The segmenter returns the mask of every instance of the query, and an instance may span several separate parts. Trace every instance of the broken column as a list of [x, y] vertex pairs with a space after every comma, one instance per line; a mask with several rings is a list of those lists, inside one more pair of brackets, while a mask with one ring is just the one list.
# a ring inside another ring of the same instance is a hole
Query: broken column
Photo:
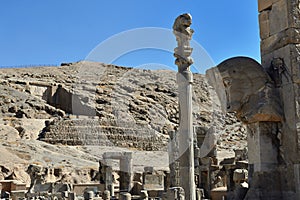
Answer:
[[[132, 187], [132, 180], [133, 176], [132, 165], [132, 152], [106, 152], [103, 154], [103, 158], [106, 162], [109, 159], [115, 159], [120, 160], [120, 191], [125, 192], [130, 192]], [[113, 196], [113, 191], [110, 191], [112, 196]], [[111, 189], [107, 188], [105, 188], [109, 190]]]
[[105, 185], [104, 186], [105, 191], [108, 191], [113, 197], [114, 195], [113, 176], [112, 173], [112, 167], [107, 165], [106, 161], [99, 161], [99, 165], [100, 179], [100, 183]]
[[130, 191], [132, 187], [132, 180], [133, 172], [132, 165], [133, 167], [132, 160], [132, 152], [124, 152], [121, 158], [120, 159], [120, 191], [126, 191], [130, 192]]
[[111, 166], [106, 166], [105, 169], [105, 189], [109, 191], [112, 197], [113, 195], [114, 197], [114, 192], [113, 177], [113, 171]]
[[173, 27], [173, 33], [175, 34], [178, 45], [174, 50], [174, 55], [176, 59], [175, 63], [178, 67], [177, 79], [179, 98], [179, 105], [180, 111], [179, 115], [180, 117], [178, 134], [179, 152], [179, 161], [180, 185], [184, 190], [186, 199], [191, 200], [195, 200], [194, 164], [194, 156], [193, 137], [192, 114], [192, 88], [193, 78], [192, 73], [190, 70], [190, 66], [193, 62], [193, 60], [190, 56], [192, 52], [192, 48], [190, 46], [190, 41], [192, 37], [194, 31], [190, 27], [192, 22], [192, 18], [190, 14], [182, 14], [176, 18]]
[[283, 103], [284, 116], [285, 120], [282, 125], [280, 147], [280, 152], [282, 155], [284, 166], [281, 170], [281, 179], [284, 184], [283, 193], [283, 199], [300, 199], [300, 179], [299, 175], [300, 153], [300, 87], [300, 69], [299, 65], [300, 59], [300, 23], [299, 0], [258, 0], [259, 20], [261, 44], [261, 58], [263, 67], [271, 74], [279, 89], [281, 98]]

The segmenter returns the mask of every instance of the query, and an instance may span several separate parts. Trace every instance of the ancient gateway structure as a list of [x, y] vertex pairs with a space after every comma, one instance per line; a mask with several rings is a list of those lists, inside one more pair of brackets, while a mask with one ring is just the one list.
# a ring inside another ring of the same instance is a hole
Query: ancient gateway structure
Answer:
[[249, 188], [244, 199], [300, 199], [300, 115], [299, 102], [300, 92], [299, 88], [300, 80], [300, 37], [299, 33], [300, 27], [300, 4], [299, 0], [258, 0], [261, 47], [261, 55], [262, 65], [252, 59], [244, 57], [231, 58], [223, 62], [216, 67], [208, 70], [207, 74], [211, 82], [216, 89], [224, 109], [228, 112], [236, 112], [237, 117], [248, 126]]
[[[249, 57], [236, 57], [228, 59], [207, 71], [208, 80], [218, 95], [224, 112], [233, 112], [239, 120], [247, 126], [248, 151], [237, 149], [233, 158], [226, 158], [219, 163], [214, 154], [208, 151], [204, 158], [199, 149], [203, 142], [204, 135], [216, 130], [205, 127], [193, 128], [192, 117], [192, 93], [193, 75], [189, 68], [192, 64], [190, 40], [194, 32], [191, 28], [192, 18], [190, 14], [183, 14], [177, 17], [172, 28], [179, 46], [175, 48], [175, 63], [178, 67], [177, 77], [179, 104], [179, 127], [177, 132], [172, 129], [169, 133], [171, 143], [169, 147], [169, 169], [157, 170], [152, 166], [145, 166], [143, 171], [134, 171], [134, 162], [135, 152], [129, 149], [125, 151], [108, 151], [102, 154], [98, 171], [89, 169], [84, 171], [85, 176], [89, 174], [98, 182], [88, 184], [70, 183], [72, 174], [63, 175], [63, 167], [43, 167], [37, 164], [32, 164], [28, 167], [27, 172], [31, 179], [30, 187], [26, 189], [26, 184], [11, 180], [0, 180], [1, 199], [64, 199], [107, 200], [114, 199], [127, 200], [136, 199], [147, 200], [152, 199], [167, 200], [198, 200], [202, 199], [223, 200], [300, 200], [300, 33], [300, 0], [258, 0], [261, 46], [261, 64]], [[73, 145], [108, 145], [112, 142], [117, 143], [122, 137], [131, 138], [133, 148], [148, 150], [159, 150], [153, 147], [164, 146], [164, 141], [151, 132], [145, 131], [144, 125], [119, 127], [114, 124], [107, 125], [109, 121], [94, 119], [77, 119], [76, 123], [70, 118], [60, 123], [48, 122], [40, 137], [43, 141]], [[72, 93], [61, 87], [37, 83], [32, 85], [43, 90], [41, 97], [50, 104], [64, 110], [68, 113], [93, 117], [94, 110], [84, 104], [80, 104], [80, 112], [75, 112], [69, 105], [72, 99], [79, 103], [79, 98]], [[65, 116], [62, 111], [53, 108], [50, 110], [60, 116]], [[83, 141], [81, 136], [85, 129], [91, 129]], [[114, 169], [111, 160], [119, 162], [119, 170]], [[65, 138], [57, 138], [57, 135], [72, 136], [72, 140]], [[74, 136], [74, 127], [80, 133]], [[69, 99], [63, 103], [61, 97]], [[9, 170], [0, 166], [3, 172]], [[101, 131], [101, 135], [93, 134]]]

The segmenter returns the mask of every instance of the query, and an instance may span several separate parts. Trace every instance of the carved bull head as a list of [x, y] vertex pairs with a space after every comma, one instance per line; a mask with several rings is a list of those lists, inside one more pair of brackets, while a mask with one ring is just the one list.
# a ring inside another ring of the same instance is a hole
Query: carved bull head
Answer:
[[207, 76], [211, 84], [215, 89], [220, 99], [223, 110], [229, 112], [236, 112], [237, 118], [246, 123], [251, 123], [261, 121], [282, 121], [282, 111], [278, 89], [276, 89], [273, 82], [269, 76], [264, 70], [262, 66], [253, 59], [245, 57], [235, 57], [224, 61], [217, 66], [207, 71]]

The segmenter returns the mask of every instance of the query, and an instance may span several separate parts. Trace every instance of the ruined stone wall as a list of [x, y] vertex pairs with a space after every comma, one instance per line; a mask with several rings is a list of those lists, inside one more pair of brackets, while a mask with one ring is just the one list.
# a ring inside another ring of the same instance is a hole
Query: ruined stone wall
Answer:
[[165, 150], [167, 142], [167, 138], [146, 127], [142, 125], [135, 125], [135, 126], [128, 124], [128, 127], [122, 127], [116, 126], [111, 122], [100, 121], [97, 119], [74, 119], [72, 120], [65, 120], [57, 121], [53, 122], [46, 127], [43, 132], [40, 136], [40, 140], [53, 144], [82, 145], [112, 146], [124, 147], [128, 147], [145, 150]]
[[262, 66], [268, 71], [272, 65], [273, 58], [279, 58], [283, 60], [283, 65], [276, 69], [277, 71], [277, 75], [280, 80], [279, 88], [284, 110], [284, 121], [282, 124], [282, 133], [279, 137], [280, 141], [280, 151], [285, 168], [282, 172], [282, 190], [286, 192], [288, 191], [297, 193], [298, 199], [300, 198], [299, 189], [300, 182], [298, 174], [299, 174], [300, 152], [300, 84], [300, 14], [300, 0], [258, 0], [259, 20], [260, 28], [261, 48]]

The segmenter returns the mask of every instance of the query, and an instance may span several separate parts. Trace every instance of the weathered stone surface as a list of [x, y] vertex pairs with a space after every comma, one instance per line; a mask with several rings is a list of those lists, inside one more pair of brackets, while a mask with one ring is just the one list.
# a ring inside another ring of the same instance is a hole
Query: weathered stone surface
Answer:
[[193, 75], [190, 70], [190, 66], [193, 62], [193, 60], [190, 56], [193, 50], [190, 45], [190, 41], [192, 37], [194, 30], [190, 28], [192, 22], [192, 18], [190, 14], [186, 13], [179, 16], [176, 19], [173, 26], [173, 33], [175, 34], [178, 45], [174, 50], [174, 55], [176, 58], [175, 64], [178, 66], [178, 72], [176, 76], [178, 85], [179, 113], [178, 145], [179, 161], [180, 185], [185, 191], [186, 198], [192, 200], [196, 199], [195, 193], [194, 168], [194, 148], [193, 144], [194, 140], [192, 112], [192, 91]]
[[296, 124], [299, 123], [299, 102], [298, 98], [299, 94], [299, 85], [298, 87], [299, 79], [299, 69], [298, 65], [299, 55], [299, 51], [297, 48], [298, 45], [290, 44], [273, 52], [262, 57], [263, 66], [267, 67], [271, 65], [273, 58], [284, 58], [284, 66], [286, 70], [282, 75], [281, 79], [282, 81], [282, 85], [280, 90], [281, 96], [282, 101], [287, 103], [283, 103], [284, 116], [286, 120], [283, 126], [283, 132], [288, 133], [288, 136], [282, 138], [282, 149], [286, 149], [284, 157], [287, 163], [289, 163], [299, 159], [298, 153], [294, 151], [297, 147], [299, 150], [299, 143], [297, 142], [299, 133], [299, 131], [296, 127]]
[[[287, 45], [292, 44], [299, 44], [300, 42], [299, 29], [291, 28], [290, 28], [273, 35], [272, 35], [269, 37], [261, 38], [263, 39], [261, 42], [261, 54], [264, 55], [268, 54], [277, 50], [281, 48], [283, 48]], [[264, 26], [264, 22], [263, 21], [261, 25]]]
[[283, 115], [278, 92], [274, 87], [272, 80], [262, 67], [262, 66], [252, 59], [244, 57], [237, 57], [226, 60], [216, 67], [211, 69], [207, 72], [209, 78], [216, 89], [224, 109], [228, 112], [236, 112], [237, 117], [242, 121], [246, 123], [252, 123], [260, 121], [275, 121], [279, 122], [283, 120]]
[[111, 146], [127, 147], [151, 151], [154, 150], [161, 150], [166, 149], [167, 141], [166, 136], [160, 134], [153, 130], [149, 129], [149, 127], [142, 124], [129, 123], [124, 121], [124, 127], [109, 121], [103, 121], [96, 119], [79, 119], [77, 120], [56, 120], [52, 122], [47, 126], [44, 129], [39, 136], [39, 140], [54, 144], [80, 145]]
[[164, 190], [164, 174], [159, 172], [155, 172], [157, 173], [148, 174], [144, 174], [144, 189], [147, 190]]
[[248, 131], [248, 150], [249, 164], [254, 164], [254, 172], [260, 172], [269, 171], [276, 168], [280, 161], [279, 162], [280, 155], [278, 155], [278, 151], [280, 144], [280, 142], [278, 138], [279, 130], [278, 124], [273, 122], [260, 122], [247, 125], [249, 129]]
[[[277, 167], [273, 168], [279, 176], [273, 177], [273, 180], [266, 184], [265, 188], [272, 187], [274, 191], [265, 194], [258, 189], [261, 185], [256, 181], [260, 180], [259, 176], [268, 176], [268, 173], [264, 174], [254, 174], [254, 187], [248, 192], [249, 196], [257, 194], [257, 198], [263, 198], [265, 196], [271, 199], [298, 199], [299, 194], [297, 180], [298, 173], [296, 165], [300, 162], [299, 157], [299, 133], [300, 131], [298, 126], [299, 122], [299, 82], [299, 63], [300, 57], [299, 44], [300, 40], [299, 35], [300, 19], [299, 4], [299, 0], [280, 0], [276, 2], [267, 1], [259, 1], [261, 15], [267, 11], [269, 12], [270, 36], [268, 37], [262, 37], [261, 46], [262, 64], [268, 73], [272, 69], [277, 72], [273, 76], [276, 80], [276, 86], [279, 90], [280, 97], [283, 106], [284, 120], [276, 132], [276, 138], [269, 136], [270, 141], [277, 146], [278, 156], [278, 162]], [[264, 18], [260, 20], [261, 27], [265, 26]], [[281, 178], [281, 184], [272, 181]], [[271, 157], [275, 160], [275, 155], [273, 154]], [[268, 148], [275, 145], [269, 145]], [[264, 33], [265, 36], [269, 33]], [[270, 151], [265, 152], [272, 152], [272, 148]], [[274, 132], [270, 130], [267, 132]]]
[[288, 2], [287, 0], [288, 17], [289, 23], [289, 27], [298, 28], [300, 28], [300, 9], [299, 4], [300, 4], [299, 0], [289, 0]]
[[248, 178], [248, 171], [244, 169], [236, 169], [235, 171], [234, 169], [233, 180], [234, 182], [238, 184], [239, 184], [247, 180]]
[[278, 33], [288, 28], [289, 26], [288, 20], [288, 16], [287, 1], [285, 0], [280, 0], [272, 4], [272, 9], [271, 9], [269, 14], [270, 30], [270, 35], [273, 35]]
[[[8, 169], [8, 173], [0, 173], [0, 178], [14, 177], [29, 184], [30, 180], [25, 171], [30, 163], [36, 163], [46, 167], [53, 164], [55, 168], [63, 167], [64, 171], [58, 172], [65, 176], [62, 181], [72, 183], [77, 182], [81, 183], [93, 182], [95, 170], [90, 168], [97, 168], [99, 159], [104, 151], [124, 151], [123, 147], [136, 151], [134, 169], [142, 170], [144, 164], [150, 164], [158, 168], [166, 169], [168, 165], [167, 152], [141, 152], [136, 149], [156, 150], [158, 146], [162, 146], [170, 130], [176, 131], [179, 122], [177, 97], [178, 93], [175, 78], [176, 72], [161, 70], [157, 71], [132, 69], [90, 62], [79, 62], [68, 66], [58, 67], [15, 69], [1, 69], [0, 78], [0, 87], [2, 92], [0, 96], [0, 124], [11, 127], [12, 132], [7, 135], [8, 140], [4, 137], [0, 138], [0, 148], [1, 154], [0, 161], [4, 168]], [[233, 153], [233, 148], [244, 148], [246, 135], [240, 122], [232, 115], [227, 118], [221, 113], [219, 103], [216, 99], [215, 94], [202, 74], [194, 74], [193, 111], [193, 125], [209, 128], [214, 123], [219, 142], [217, 147], [218, 151], [227, 151], [221, 154], [223, 158]], [[85, 106], [96, 109], [96, 116], [77, 116], [64, 110], [67, 107], [56, 108], [52, 98], [55, 94], [58, 87], [62, 87], [71, 94], [76, 94]], [[50, 128], [45, 130], [45, 138], [49, 139], [49, 143], [35, 140], [44, 127]], [[38, 92], [30, 94], [28, 89], [31, 85], [35, 87], [50, 87], [42, 96], [40, 88], [36, 88]], [[110, 146], [89, 146], [101, 144], [108, 140]], [[80, 146], [71, 146], [67, 144], [77, 144]], [[116, 171], [118, 166], [113, 166]], [[54, 120], [54, 124], [50, 123]]]
[[0, 125], [0, 134], [1, 140], [11, 142], [15, 141], [19, 139], [21, 139], [21, 138], [18, 131], [14, 128], [8, 125]]
[[260, 12], [264, 10], [268, 10], [271, 9], [273, 3], [277, 2], [278, 1], [280, 0], [258, 0], [258, 11]]
[[259, 18], [260, 32], [260, 37], [261, 39], [265, 39], [270, 36], [270, 30], [269, 13], [271, 11], [266, 10], [268, 11], [264, 11], [259, 14]]

